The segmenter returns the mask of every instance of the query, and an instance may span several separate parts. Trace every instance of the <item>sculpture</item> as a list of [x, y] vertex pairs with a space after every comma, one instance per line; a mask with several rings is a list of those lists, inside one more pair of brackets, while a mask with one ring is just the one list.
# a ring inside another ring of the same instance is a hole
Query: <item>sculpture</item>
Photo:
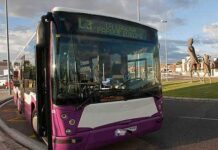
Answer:
[[200, 64], [196, 55], [194, 47], [192, 46], [193, 42], [193, 38], [190, 38], [188, 41], [188, 53], [190, 57], [189, 59], [189, 63], [190, 73], [191, 81], [193, 81], [193, 76], [192, 78], [193, 72], [194, 71], [196, 71], [197, 74], [200, 81], [201, 81], [200, 76], [198, 71], [200, 67]]
[[209, 80], [211, 84], [211, 71], [210, 62], [209, 55], [205, 54], [204, 53], [203, 62], [203, 67], [204, 71], [203, 80], [205, 84], [205, 77], [208, 72], [208, 74]]

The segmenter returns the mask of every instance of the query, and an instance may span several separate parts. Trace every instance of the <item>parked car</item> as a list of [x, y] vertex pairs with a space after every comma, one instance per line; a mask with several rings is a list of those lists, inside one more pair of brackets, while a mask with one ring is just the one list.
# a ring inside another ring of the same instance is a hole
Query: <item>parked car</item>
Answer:
[[5, 87], [5, 86], [7, 79], [5, 78], [0, 78], [0, 87], [6, 88]]
[[[8, 89], [9, 88], [8, 81], [6, 81], [5, 84], [5, 88]], [[10, 87], [13, 88], [13, 81], [10, 82]]]

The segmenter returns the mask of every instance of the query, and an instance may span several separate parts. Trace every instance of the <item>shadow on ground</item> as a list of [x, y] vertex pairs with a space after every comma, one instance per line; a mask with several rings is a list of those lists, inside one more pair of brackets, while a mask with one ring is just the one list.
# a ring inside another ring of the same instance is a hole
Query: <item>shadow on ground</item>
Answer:
[[[146, 150], [179, 149], [185, 150], [189, 149], [191, 150], [196, 149], [211, 149], [207, 147], [213, 147], [212, 149], [218, 149], [218, 127], [217, 129], [218, 123], [218, 101], [204, 102], [206, 101], [180, 101], [166, 100], [165, 103], [165, 114], [163, 125], [160, 131], [153, 133], [137, 138], [131, 139], [127, 141], [121, 142], [105, 147], [104, 150]], [[215, 120], [199, 119], [197, 118], [215, 118]], [[192, 117], [189, 119], [184, 117]], [[191, 118], [194, 117], [195, 119]]]

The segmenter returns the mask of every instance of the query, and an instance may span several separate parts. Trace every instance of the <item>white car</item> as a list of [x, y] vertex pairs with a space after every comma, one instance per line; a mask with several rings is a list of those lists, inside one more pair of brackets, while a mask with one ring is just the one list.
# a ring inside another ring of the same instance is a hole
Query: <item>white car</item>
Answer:
[[7, 79], [0, 79], [0, 86], [5, 86]]

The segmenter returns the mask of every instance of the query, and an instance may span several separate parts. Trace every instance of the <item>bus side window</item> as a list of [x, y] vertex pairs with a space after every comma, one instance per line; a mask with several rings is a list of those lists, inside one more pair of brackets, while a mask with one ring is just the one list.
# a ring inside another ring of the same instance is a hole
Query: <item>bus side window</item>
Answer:
[[23, 67], [22, 65], [23, 71], [22, 69], [23, 73], [23, 82], [25, 90], [25, 91], [29, 91], [30, 93], [30, 91], [35, 92], [35, 87], [36, 73], [35, 56], [35, 49], [36, 39], [34, 36], [33, 38], [27, 46], [24, 51], [25, 51], [24, 54], [25, 52], [25, 57], [23, 59]]

